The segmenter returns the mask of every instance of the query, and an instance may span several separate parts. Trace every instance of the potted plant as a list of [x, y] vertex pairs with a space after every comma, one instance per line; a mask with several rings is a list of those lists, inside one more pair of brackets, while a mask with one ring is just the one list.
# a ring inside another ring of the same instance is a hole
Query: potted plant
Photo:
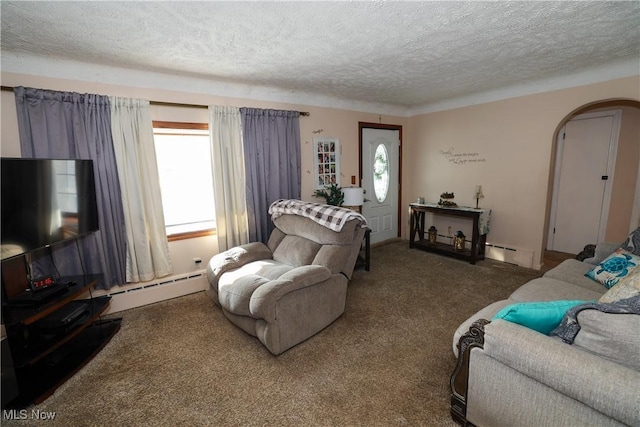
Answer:
[[341, 187], [336, 184], [332, 184], [327, 186], [323, 189], [316, 190], [313, 195], [315, 197], [321, 197], [325, 199], [327, 205], [342, 206], [344, 199], [344, 195]]

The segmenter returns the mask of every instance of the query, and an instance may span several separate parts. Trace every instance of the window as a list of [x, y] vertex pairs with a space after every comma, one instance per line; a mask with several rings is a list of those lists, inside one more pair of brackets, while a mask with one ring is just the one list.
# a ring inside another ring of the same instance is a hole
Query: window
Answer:
[[383, 202], [386, 198], [388, 193], [389, 185], [388, 156], [387, 150], [384, 144], [379, 144], [376, 149], [373, 167], [373, 176], [374, 190], [376, 197], [379, 202]]
[[170, 240], [194, 237], [213, 233], [215, 229], [215, 216], [209, 133], [207, 124], [195, 123], [162, 122], [154, 121], [154, 137], [166, 230]]

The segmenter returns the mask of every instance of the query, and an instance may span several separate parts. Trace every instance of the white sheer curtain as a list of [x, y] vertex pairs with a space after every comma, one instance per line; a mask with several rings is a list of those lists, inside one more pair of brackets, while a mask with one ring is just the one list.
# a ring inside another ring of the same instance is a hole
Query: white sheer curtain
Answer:
[[127, 245], [126, 262], [126, 282], [146, 281], [171, 274], [171, 264], [166, 234], [153, 136], [153, 130], [148, 101], [116, 97], [110, 97], [112, 135], [124, 210]]
[[245, 191], [245, 174], [241, 119], [239, 108], [227, 106], [209, 106], [209, 125], [211, 140], [211, 148], [216, 216], [216, 225], [219, 251], [221, 252], [235, 246], [249, 242], [249, 236], [247, 220], [247, 209]]

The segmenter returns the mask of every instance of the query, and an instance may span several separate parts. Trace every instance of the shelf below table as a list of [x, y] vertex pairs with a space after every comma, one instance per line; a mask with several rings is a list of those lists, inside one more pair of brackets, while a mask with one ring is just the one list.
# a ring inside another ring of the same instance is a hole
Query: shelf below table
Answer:
[[20, 396], [9, 404], [8, 408], [23, 408], [33, 403], [39, 404], [52, 394], [62, 384], [88, 363], [107, 344], [120, 328], [121, 318], [98, 320], [84, 330], [57, 353], [52, 353], [48, 360], [42, 360], [27, 368], [18, 368], [16, 374], [19, 378]]
[[[410, 204], [411, 211], [410, 218], [410, 227], [409, 244], [410, 248], [416, 248], [457, 258], [467, 260], [473, 265], [479, 260], [483, 260], [485, 255], [486, 233], [489, 227], [479, 227], [480, 218], [485, 212], [483, 209], [442, 207], [432, 204]], [[426, 213], [466, 218], [473, 221], [472, 229], [471, 248], [462, 250], [455, 250], [453, 246], [437, 242], [435, 245], [429, 244], [425, 237], [428, 233], [425, 227], [425, 217]], [[490, 210], [485, 213], [490, 215]]]
[[[419, 249], [444, 255], [460, 259], [469, 261], [472, 257], [472, 253], [470, 249], [465, 248], [464, 250], [456, 250], [452, 245], [438, 242], [434, 245], [428, 243], [428, 240], [424, 239], [422, 240], [417, 240], [413, 242], [413, 247]], [[472, 263], [476, 261], [484, 259], [484, 254], [479, 254]]]

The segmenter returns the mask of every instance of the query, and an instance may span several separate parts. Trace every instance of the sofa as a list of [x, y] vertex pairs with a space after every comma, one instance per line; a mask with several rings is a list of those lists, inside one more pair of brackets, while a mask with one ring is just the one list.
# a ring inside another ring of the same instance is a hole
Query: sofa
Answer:
[[254, 242], [232, 248], [214, 256], [208, 264], [209, 295], [231, 323], [258, 339], [272, 354], [278, 355], [316, 334], [336, 320], [345, 310], [347, 285], [353, 273], [366, 229], [366, 219], [354, 211], [344, 208], [295, 200], [281, 200], [273, 203], [269, 210], [274, 226], [267, 243]]
[[640, 256], [640, 227], [623, 244], [601, 243], [596, 245], [594, 256], [583, 260], [569, 259], [517, 289], [507, 299], [495, 302], [480, 310], [460, 325], [453, 336], [453, 351], [458, 361], [451, 377], [451, 415], [460, 425], [491, 426], [587, 426], [640, 426]]

